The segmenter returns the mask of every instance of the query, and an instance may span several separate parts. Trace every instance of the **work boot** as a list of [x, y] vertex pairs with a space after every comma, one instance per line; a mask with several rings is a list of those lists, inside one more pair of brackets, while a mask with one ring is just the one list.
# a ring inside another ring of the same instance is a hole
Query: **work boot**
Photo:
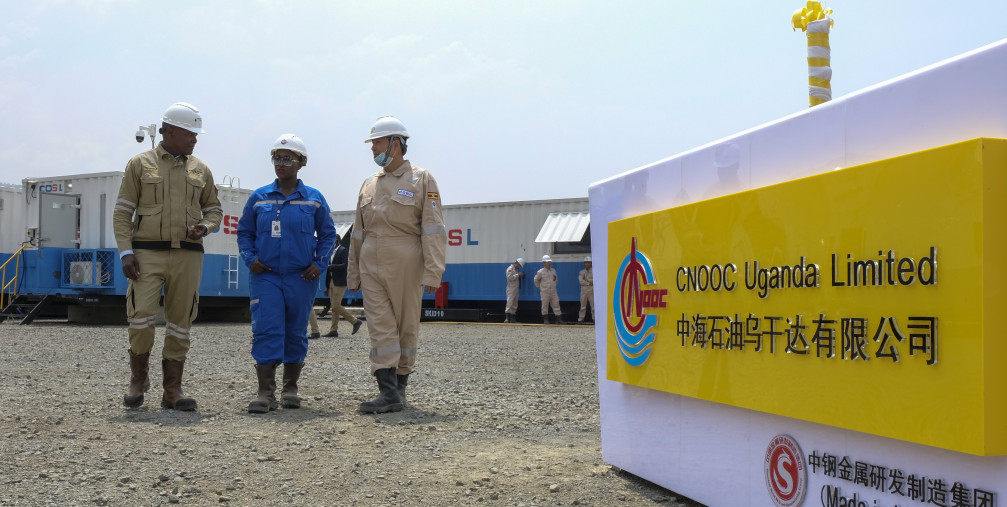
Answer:
[[406, 389], [408, 382], [408, 378], [409, 374], [402, 375], [396, 374], [397, 384], [397, 389], [402, 406], [406, 408]]
[[551, 324], [551, 320], [549, 315], [543, 315], [543, 323], [546, 324]]
[[555, 323], [558, 324], [565, 324], [565, 322], [562, 318], [561, 314], [557, 314], [555, 317]]
[[283, 385], [281, 395], [281, 403], [283, 408], [289, 408], [293, 409], [300, 408], [301, 404], [301, 398], [297, 396], [298, 390], [297, 383], [303, 367], [303, 363], [283, 363]]
[[364, 319], [360, 318], [353, 325], [351, 335], [355, 335], [359, 330], [362, 324], [363, 320]]
[[380, 393], [378, 397], [371, 401], [362, 403], [358, 410], [363, 413], [380, 413], [401, 411], [403, 407], [398, 391], [398, 380], [395, 371], [395, 367], [376, 370], [374, 376], [376, 377]]
[[149, 359], [150, 353], [140, 354], [135, 354], [129, 349], [131, 375], [130, 382], [125, 393], [123, 403], [127, 408], [135, 408], [141, 406], [144, 400], [144, 394], [149, 388]]
[[278, 404], [275, 397], [276, 384], [275, 375], [277, 364], [260, 364], [255, 366], [258, 384], [257, 398], [248, 405], [248, 413], [267, 413], [278, 408]]
[[194, 411], [197, 406], [196, 400], [184, 396], [181, 386], [184, 369], [184, 361], [177, 361], [164, 359], [162, 362], [164, 392], [161, 404], [162, 408], [168, 408], [181, 411]]

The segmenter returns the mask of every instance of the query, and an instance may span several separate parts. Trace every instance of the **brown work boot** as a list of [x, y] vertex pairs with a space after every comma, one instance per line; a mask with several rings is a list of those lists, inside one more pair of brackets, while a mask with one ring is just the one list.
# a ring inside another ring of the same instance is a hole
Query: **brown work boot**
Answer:
[[281, 395], [281, 403], [283, 408], [300, 408], [301, 404], [301, 398], [297, 397], [298, 389], [297, 383], [303, 366], [303, 363], [283, 363], [283, 385]]
[[130, 382], [125, 393], [123, 403], [125, 407], [134, 408], [141, 406], [144, 400], [144, 394], [149, 388], [149, 382], [148, 369], [150, 353], [140, 354], [135, 354], [129, 349], [131, 375]]
[[181, 411], [194, 411], [197, 406], [196, 400], [185, 397], [181, 387], [184, 368], [184, 361], [177, 361], [164, 359], [162, 362], [164, 392], [161, 404], [162, 408], [168, 408]]
[[276, 410], [278, 406], [275, 395], [276, 386], [275, 375], [278, 364], [275, 363], [266, 365], [263, 364], [255, 366], [258, 382], [257, 398], [248, 405], [248, 413], [267, 413], [272, 410]]

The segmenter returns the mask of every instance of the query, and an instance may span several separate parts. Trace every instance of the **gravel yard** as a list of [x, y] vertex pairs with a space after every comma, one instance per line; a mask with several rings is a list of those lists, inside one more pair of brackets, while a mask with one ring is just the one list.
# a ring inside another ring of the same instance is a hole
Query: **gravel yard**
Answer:
[[[402, 413], [359, 415], [356, 406], [378, 394], [366, 361], [369, 348], [366, 326], [354, 337], [312, 339], [301, 382], [302, 409], [283, 409], [267, 414], [248, 414], [246, 409], [256, 390], [248, 324], [196, 323], [183, 383], [184, 391], [199, 402], [196, 413], [161, 410], [160, 329], [151, 361], [151, 388], [141, 409], [124, 409], [121, 398], [129, 376], [125, 327], [83, 326], [46, 322], [21, 327], [9, 321], [0, 325], [0, 398], [6, 407], [0, 414], [0, 505], [497, 505], [518, 506], [587, 505], [697, 505], [669, 491], [605, 464], [601, 457], [596, 359], [592, 326], [577, 326], [423, 323], [416, 372], [410, 377], [408, 406]], [[330, 321], [321, 319], [324, 334]]]

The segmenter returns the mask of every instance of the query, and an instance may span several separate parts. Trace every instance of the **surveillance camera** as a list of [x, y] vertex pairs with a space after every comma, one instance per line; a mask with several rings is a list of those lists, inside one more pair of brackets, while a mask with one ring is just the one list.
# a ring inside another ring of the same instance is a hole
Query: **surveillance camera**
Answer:
[[138, 143], [139, 143], [143, 142], [145, 135], [143, 131], [144, 130], [138, 130], [135, 134], [135, 138]]

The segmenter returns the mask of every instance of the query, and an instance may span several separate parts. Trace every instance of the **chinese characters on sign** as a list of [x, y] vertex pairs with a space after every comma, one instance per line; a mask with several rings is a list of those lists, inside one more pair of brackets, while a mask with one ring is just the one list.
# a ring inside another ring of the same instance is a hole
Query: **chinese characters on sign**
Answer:
[[874, 321], [861, 317], [847, 317], [831, 318], [821, 313], [808, 324], [804, 315], [798, 314], [792, 317], [770, 316], [758, 317], [750, 312], [746, 317], [718, 315], [706, 316], [699, 314], [689, 315], [683, 314], [677, 322], [677, 334], [681, 340], [681, 346], [738, 351], [751, 350], [761, 353], [766, 347], [771, 355], [781, 351], [788, 354], [811, 355], [820, 358], [851, 360], [885, 359], [895, 363], [899, 362], [904, 354], [911, 356], [922, 355], [930, 367], [938, 363], [938, 340], [937, 317], [910, 316], [905, 319], [907, 331], [903, 332], [896, 316], [881, 316]]
[[[816, 474], [872, 489], [878, 492], [938, 507], [996, 507], [996, 493], [979, 488], [970, 487], [964, 480], [950, 480], [940, 477], [928, 477], [898, 468], [854, 460], [849, 457], [813, 450], [807, 457], [808, 473]], [[841, 491], [839, 486], [825, 485], [822, 494], [823, 505], [854, 505], [860, 502], [850, 503]]]

